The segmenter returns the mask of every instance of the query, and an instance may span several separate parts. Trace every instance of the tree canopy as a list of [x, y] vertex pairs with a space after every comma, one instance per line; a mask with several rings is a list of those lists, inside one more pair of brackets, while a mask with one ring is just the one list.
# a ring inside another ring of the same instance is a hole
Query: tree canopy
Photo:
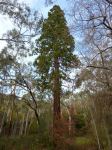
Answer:
[[49, 11], [48, 15], [48, 19], [45, 19], [43, 24], [40, 38], [36, 41], [37, 46], [36, 50], [39, 55], [37, 59], [36, 60], [36, 64], [38, 72], [40, 75], [42, 83], [43, 81], [42, 85], [45, 85], [49, 83], [51, 89], [52, 85], [52, 81], [55, 76], [56, 72], [55, 71], [55, 63], [56, 59], [58, 62], [60, 81], [62, 80], [60, 79], [66, 79], [67, 71], [69, 71], [72, 67], [76, 67], [78, 63], [78, 58], [73, 54], [75, 45], [73, 36], [71, 35], [67, 26], [67, 22], [65, 18], [64, 17], [64, 13], [60, 8], [59, 6], [55, 6]]

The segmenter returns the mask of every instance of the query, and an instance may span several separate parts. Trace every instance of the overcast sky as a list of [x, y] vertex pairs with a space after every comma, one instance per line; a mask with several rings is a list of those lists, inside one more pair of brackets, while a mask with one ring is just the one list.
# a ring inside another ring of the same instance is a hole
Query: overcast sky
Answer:
[[[23, 2], [27, 4], [33, 9], [37, 10], [45, 16], [43, 17], [47, 17], [47, 16], [49, 9], [54, 5], [48, 6], [50, 7], [45, 6], [45, 0], [17, 0], [22, 3]], [[10, 20], [7, 16], [4, 16], [0, 15], [0, 38], [2, 37], [3, 33], [6, 33], [8, 29], [9, 30], [13, 28], [13, 26]], [[60, 7], [64, 10], [66, 10], [68, 5], [66, 0], [55, 0], [55, 3], [53, 4], [57, 4], [61, 6]], [[0, 41], [0, 50], [4, 47], [5, 43], [6, 42]]]

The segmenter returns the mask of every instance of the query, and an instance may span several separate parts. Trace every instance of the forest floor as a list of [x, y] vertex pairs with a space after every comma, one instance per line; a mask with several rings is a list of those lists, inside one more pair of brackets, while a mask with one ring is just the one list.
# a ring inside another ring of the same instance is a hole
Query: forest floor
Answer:
[[[32, 136], [18, 137], [0, 137], [0, 150], [52, 150], [52, 148], [48, 147], [46, 147], [46, 146], [39, 143], [38, 138], [37, 136], [33, 135]], [[78, 137], [76, 138], [75, 138], [74, 142], [71, 147], [66, 150], [97, 150], [96, 146], [95, 145], [91, 139], [86, 137]]]
[[27, 136], [23, 137], [1, 137], [0, 140], [0, 150], [44, 150], [40, 144], [39, 143], [37, 138], [35, 137], [37, 136]]

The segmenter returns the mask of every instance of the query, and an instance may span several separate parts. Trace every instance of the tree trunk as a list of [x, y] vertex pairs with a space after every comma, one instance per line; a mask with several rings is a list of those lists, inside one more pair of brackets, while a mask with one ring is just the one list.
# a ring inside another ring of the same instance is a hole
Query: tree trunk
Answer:
[[13, 129], [13, 136], [16, 136], [17, 125], [19, 125], [17, 123], [19, 122], [15, 121]]
[[40, 121], [39, 116], [36, 108], [34, 111], [36, 119], [37, 119], [37, 125], [40, 125]]
[[25, 131], [24, 135], [28, 134], [27, 133], [28, 124], [29, 118], [29, 110], [27, 113], [25, 124]]
[[4, 123], [6, 114], [4, 111], [3, 116], [1, 122], [0, 131], [0, 135], [2, 132]]
[[73, 136], [74, 132], [73, 125], [74, 122], [73, 121], [74, 109], [71, 103], [70, 106], [68, 109], [69, 114], [68, 112], [69, 118], [69, 136]]
[[20, 131], [19, 135], [20, 133], [20, 136], [23, 135], [24, 131], [24, 127], [25, 117], [24, 115], [23, 118], [21, 122]]
[[60, 134], [61, 136], [60, 125], [61, 117], [60, 102], [60, 95], [61, 87], [60, 80], [59, 67], [59, 63], [57, 58], [55, 58], [54, 65], [54, 78], [53, 93], [53, 99], [54, 97], [53, 106], [53, 139], [55, 147], [55, 149], [59, 149], [58, 146], [59, 148], [60, 136], [61, 138]]

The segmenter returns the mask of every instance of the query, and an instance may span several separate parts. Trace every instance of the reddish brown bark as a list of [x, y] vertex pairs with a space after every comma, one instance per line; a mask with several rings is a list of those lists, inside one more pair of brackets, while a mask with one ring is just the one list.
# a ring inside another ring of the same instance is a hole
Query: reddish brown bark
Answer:
[[59, 139], [61, 134], [60, 131], [60, 126], [61, 116], [60, 101], [60, 97], [61, 87], [60, 80], [59, 67], [59, 63], [57, 57], [54, 62], [54, 79], [53, 94], [54, 101], [53, 104], [53, 139], [55, 147], [55, 150], [60, 149], [58, 148], [59, 146], [59, 142], [57, 142], [61, 140]]

